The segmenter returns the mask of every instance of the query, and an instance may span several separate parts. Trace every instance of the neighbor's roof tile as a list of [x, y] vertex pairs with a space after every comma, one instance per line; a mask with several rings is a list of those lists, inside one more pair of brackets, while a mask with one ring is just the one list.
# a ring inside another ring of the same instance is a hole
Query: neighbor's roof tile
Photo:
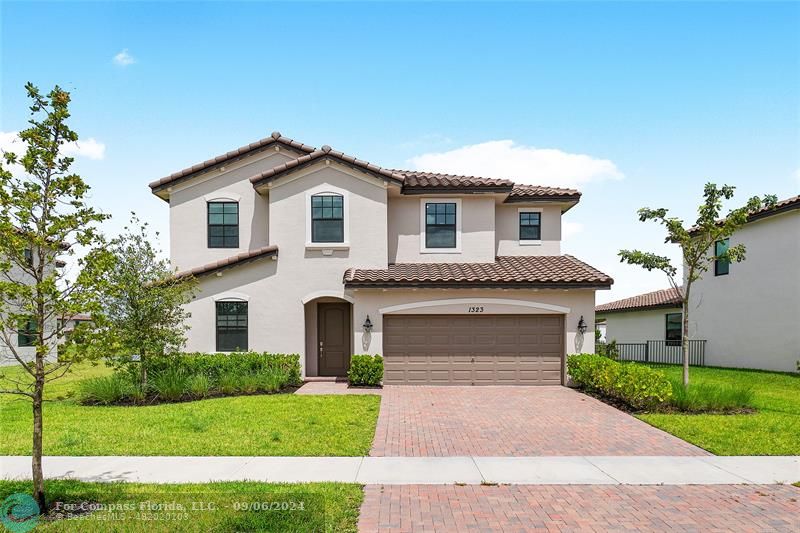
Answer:
[[595, 307], [595, 312], [607, 312], [624, 311], [641, 310], [666, 307], [680, 307], [682, 304], [682, 295], [679, 289], [674, 288], [670, 288], [651, 292], [620, 300], [600, 305]]

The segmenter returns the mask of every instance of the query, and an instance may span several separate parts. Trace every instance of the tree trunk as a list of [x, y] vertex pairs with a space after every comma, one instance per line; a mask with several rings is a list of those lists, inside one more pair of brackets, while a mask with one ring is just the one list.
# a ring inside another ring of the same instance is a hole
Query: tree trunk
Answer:
[[689, 316], [688, 289], [684, 298], [683, 307], [682, 339], [682, 348], [683, 370], [682, 379], [684, 387], [688, 387], [689, 381], [689, 341], [688, 337], [689, 329], [688, 325], [689, 323]]
[[44, 384], [44, 380], [43, 365], [41, 361], [41, 357], [37, 355], [37, 363], [35, 383], [33, 394], [33, 436], [32, 459], [33, 496], [38, 504], [41, 513], [46, 513], [46, 505], [44, 484], [42, 462], [42, 452], [43, 418], [42, 407]]

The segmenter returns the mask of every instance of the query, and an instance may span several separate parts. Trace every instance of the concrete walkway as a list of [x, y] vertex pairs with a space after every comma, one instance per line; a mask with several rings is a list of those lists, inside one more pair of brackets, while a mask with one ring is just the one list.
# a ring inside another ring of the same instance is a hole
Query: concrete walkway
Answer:
[[[474, 484], [491, 483], [525, 485], [685, 485], [793, 483], [800, 480], [800, 457], [644, 456], [434, 457], [128, 457], [124, 456], [78, 457], [49, 456], [43, 459], [45, 478], [71, 478], [86, 481], [121, 481], [155, 483], [198, 483], [214, 481], [313, 482], [324, 481], [395, 485], [426, 484]], [[0, 459], [0, 479], [27, 479], [31, 478], [30, 457], [3, 455]]]

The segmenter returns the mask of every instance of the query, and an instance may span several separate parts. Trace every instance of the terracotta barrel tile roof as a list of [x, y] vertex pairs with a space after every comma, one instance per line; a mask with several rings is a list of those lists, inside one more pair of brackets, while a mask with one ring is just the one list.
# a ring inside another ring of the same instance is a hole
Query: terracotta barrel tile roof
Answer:
[[567, 200], [579, 200], [581, 196], [580, 192], [574, 189], [532, 185], [517, 184], [515, 185], [506, 201], [510, 202], [527, 200], [529, 198], [544, 198], [556, 200], [562, 199]]
[[345, 273], [344, 282], [347, 287], [405, 287], [422, 286], [464, 288], [479, 287], [536, 288], [555, 288], [584, 287], [607, 288], [613, 283], [613, 279], [583, 262], [569, 255], [561, 256], [509, 256], [497, 257], [495, 263], [410, 263], [389, 265], [387, 269], [348, 269]]
[[508, 192], [513, 188], [514, 184], [511, 180], [498, 178], [487, 178], [475, 176], [465, 176], [431, 172], [399, 170], [393, 171], [404, 175], [403, 192], [439, 190], [484, 189], [496, 189], [501, 192]]
[[335, 160], [337, 160], [381, 177], [393, 180], [402, 183], [404, 176], [392, 170], [383, 168], [366, 161], [360, 160], [354, 157], [333, 149], [329, 146], [325, 145], [320, 149], [295, 159], [286, 162], [273, 168], [251, 177], [250, 180], [256, 186], [270, 181], [277, 178], [281, 174], [294, 169], [298, 169], [316, 160], [326, 157]]
[[310, 153], [314, 151], [314, 147], [309, 146], [289, 138], [283, 136], [278, 132], [273, 132], [270, 136], [259, 140], [249, 144], [173, 173], [149, 184], [150, 189], [156, 189], [185, 178], [214, 166], [219, 165], [232, 160], [243, 157], [270, 145], [277, 143], [285, 146], [290, 147], [302, 152]]
[[628, 298], [596, 306], [595, 313], [640, 310], [673, 307], [681, 307], [682, 303], [682, 295], [679, 289], [673, 288], [669, 288], [643, 294]]
[[188, 270], [178, 272], [174, 275], [177, 278], [192, 276], [201, 276], [259, 259], [278, 255], [278, 247], [274, 245], [251, 250], [238, 254]]

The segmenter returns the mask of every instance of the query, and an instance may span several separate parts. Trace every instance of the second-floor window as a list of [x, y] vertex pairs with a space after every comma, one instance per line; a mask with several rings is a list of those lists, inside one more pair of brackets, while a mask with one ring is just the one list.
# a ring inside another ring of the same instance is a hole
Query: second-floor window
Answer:
[[519, 212], [519, 241], [537, 241], [541, 240], [541, 212]]
[[344, 243], [344, 199], [342, 195], [330, 194], [311, 196], [311, 240], [315, 243]]
[[[722, 259], [716, 259], [714, 262], [714, 270], [715, 276], [727, 275], [729, 272], [729, 261]], [[728, 250], [729, 244], [729, 238], [715, 242], [715, 258], [723, 254]]]
[[37, 338], [37, 325], [35, 320], [31, 319], [23, 319], [20, 323], [18, 331], [18, 340], [17, 345], [20, 347], [28, 347], [35, 346]]
[[457, 234], [456, 211], [457, 207], [456, 203], [449, 202], [435, 203], [428, 202], [425, 206], [425, 247], [430, 249], [435, 248], [456, 248]]
[[24, 250], [24, 259], [27, 265], [29, 266], [33, 266], [33, 254], [32, 249], [28, 248], [27, 248], [25, 249]]
[[208, 240], [208, 248], [239, 248], [239, 206], [238, 202], [208, 202], [207, 206]]

